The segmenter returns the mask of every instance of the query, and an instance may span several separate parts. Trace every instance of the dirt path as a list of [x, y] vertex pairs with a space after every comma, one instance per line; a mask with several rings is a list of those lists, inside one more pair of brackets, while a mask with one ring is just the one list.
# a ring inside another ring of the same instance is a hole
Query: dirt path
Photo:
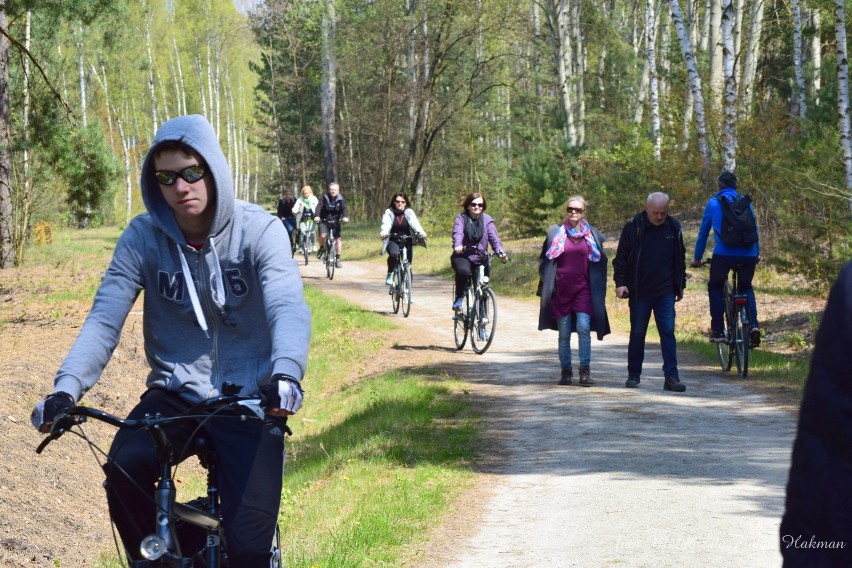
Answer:
[[557, 386], [556, 332], [537, 332], [537, 303], [498, 298], [499, 317], [495, 341], [484, 356], [454, 349], [450, 320], [451, 286], [447, 281], [424, 277], [415, 278], [415, 301], [409, 318], [391, 314], [381, 263], [348, 261], [330, 282], [316, 261], [302, 269], [306, 283], [342, 296], [364, 308], [388, 315], [408, 332], [395, 348], [408, 351], [406, 363], [436, 365], [468, 380], [494, 439], [490, 452], [479, 461], [480, 483], [432, 533], [430, 543], [413, 553], [412, 567], [433, 567], [697, 566], [779, 566], [778, 532], [795, 423], [791, 413], [744, 389], [737, 381], [680, 353], [680, 375], [688, 390], [683, 395], [663, 392], [659, 347], [650, 335], [641, 387], [625, 390], [627, 336], [620, 331], [592, 344], [592, 376], [598, 384], [591, 388]]

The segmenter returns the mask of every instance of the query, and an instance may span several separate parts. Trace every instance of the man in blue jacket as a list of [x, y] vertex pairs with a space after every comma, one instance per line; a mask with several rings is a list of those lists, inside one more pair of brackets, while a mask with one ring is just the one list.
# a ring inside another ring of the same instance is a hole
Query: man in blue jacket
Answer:
[[[122, 327], [140, 292], [144, 291], [143, 329], [145, 352], [150, 368], [141, 400], [128, 416], [133, 419], [158, 413], [166, 417], [181, 414], [192, 405], [221, 394], [225, 381], [241, 387], [240, 394], [263, 393], [269, 402], [266, 415], [282, 417], [296, 413], [302, 404], [301, 380], [306, 369], [311, 323], [296, 262], [280, 250], [290, 244], [282, 222], [255, 205], [234, 199], [231, 172], [212, 126], [200, 115], [173, 118], [159, 128], [142, 166], [141, 191], [148, 212], [135, 217], [121, 236], [79, 336], [55, 375], [53, 393], [37, 404], [31, 418], [35, 427], [46, 433], [59, 412], [77, 402], [98, 380], [120, 339]], [[231, 567], [268, 568], [281, 495], [284, 445], [281, 423], [219, 420], [203, 427], [217, 452], [220, 496]], [[120, 429], [110, 449], [106, 487], [110, 513], [129, 555], [138, 560], [140, 539], [154, 531], [155, 509], [151, 499], [158, 474], [153, 445], [148, 437]], [[167, 432], [174, 448], [184, 448], [188, 432]]]
[[720, 237], [723, 215], [719, 199], [732, 202], [738, 197], [736, 176], [731, 172], [723, 171], [718, 178], [717, 185], [718, 191], [708, 201], [705, 207], [696, 242], [691, 267], [700, 267], [711, 228], [713, 229], [715, 243], [708, 284], [708, 291], [711, 320], [711, 333], [710, 340], [714, 342], [724, 342], [724, 284], [731, 270], [737, 270], [739, 292], [747, 295], [751, 322], [750, 337], [751, 346], [755, 347], [759, 345], [761, 337], [758, 321], [756, 303], [752, 283], [756, 265], [759, 259], [759, 239], [747, 246], [730, 246], [725, 244]]

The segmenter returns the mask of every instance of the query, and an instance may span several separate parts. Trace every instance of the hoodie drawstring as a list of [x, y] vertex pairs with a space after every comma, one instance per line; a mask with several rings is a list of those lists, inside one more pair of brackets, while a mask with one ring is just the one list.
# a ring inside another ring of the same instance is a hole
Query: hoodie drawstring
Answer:
[[[179, 254], [183, 275], [198, 324], [204, 332], [206, 337], [209, 338], [208, 327], [199, 299], [197, 289], [182, 248], [179, 243], [175, 243]], [[214, 271], [215, 269], [214, 281], [213, 300], [220, 308], [224, 305], [225, 295], [223, 283], [223, 275], [212, 237], [210, 237], [210, 243], [214, 259]]]

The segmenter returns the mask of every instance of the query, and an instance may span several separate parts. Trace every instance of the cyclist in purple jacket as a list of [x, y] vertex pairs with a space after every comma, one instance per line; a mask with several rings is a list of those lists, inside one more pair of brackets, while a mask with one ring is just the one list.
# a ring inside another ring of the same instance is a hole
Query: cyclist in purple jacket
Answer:
[[451, 257], [451, 264], [455, 273], [455, 299], [452, 305], [452, 309], [457, 311], [461, 309], [466, 286], [473, 269], [485, 263], [488, 271], [488, 258], [485, 254], [489, 244], [504, 263], [507, 257], [496, 229], [496, 225], [493, 218], [484, 212], [487, 206], [484, 196], [477, 191], [468, 195], [462, 203], [463, 211], [455, 218], [452, 237], [454, 251]]

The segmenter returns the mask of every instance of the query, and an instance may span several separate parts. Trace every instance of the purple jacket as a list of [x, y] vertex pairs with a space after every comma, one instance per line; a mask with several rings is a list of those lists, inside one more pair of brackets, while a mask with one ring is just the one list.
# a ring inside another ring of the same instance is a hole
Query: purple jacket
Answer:
[[480, 252], [465, 250], [460, 254], [471, 262], [477, 264], [482, 264], [484, 257], [483, 253], [487, 252], [488, 243], [490, 243], [492, 248], [495, 252], [502, 252], [504, 249], [501, 241], [497, 233], [496, 226], [493, 218], [483, 212], [481, 215], [485, 228], [483, 235], [478, 243], [473, 242], [464, 234], [464, 221], [465, 213], [461, 213], [455, 218], [452, 235], [453, 247], [461, 246], [465, 247], [472, 246], [478, 248]]

